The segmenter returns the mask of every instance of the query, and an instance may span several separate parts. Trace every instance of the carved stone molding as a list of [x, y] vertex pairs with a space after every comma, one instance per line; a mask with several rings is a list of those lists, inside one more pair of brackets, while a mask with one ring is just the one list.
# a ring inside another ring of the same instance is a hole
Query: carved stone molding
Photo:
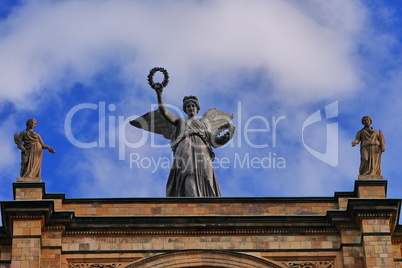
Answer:
[[393, 213], [383, 213], [379, 212], [375, 213], [376, 212], [372, 213], [366, 212], [368, 213], [357, 213], [357, 216], [361, 218], [389, 218], [393, 216], [395, 214]]
[[69, 268], [116, 268], [121, 267], [121, 264], [111, 264], [87, 263], [69, 263]]
[[0, 245], [12, 245], [12, 240], [10, 239], [3, 239], [5, 240], [0, 240]]
[[147, 267], [160, 268], [197, 267], [214, 267], [237, 268], [253, 268], [257, 267], [264, 268], [279, 268], [283, 267], [267, 260], [256, 257], [255, 256], [241, 253], [222, 250], [183, 250], [179, 251], [156, 255], [135, 262], [125, 267], [126, 268], [149, 268]]
[[332, 261], [313, 261], [311, 262], [284, 262], [285, 266], [291, 268], [334, 268], [334, 262]]
[[11, 218], [9, 219], [14, 220], [44, 220], [44, 216], [42, 215], [14, 215], [9, 217]]
[[60, 231], [65, 232], [65, 226], [59, 225], [55, 225], [57, 226], [46, 226], [43, 228], [45, 232], [46, 231]]
[[359, 230], [359, 225], [358, 225], [355, 223], [351, 223], [347, 224], [339, 224], [337, 225], [338, 229], [341, 229], [352, 230], [350, 229], [354, 230], [352, 229], [357, 230]]
[[307, 229], [291, 230], [285, 229], [283, 230], [127, 230], [123, 231], [119, 230], [101, 230], [79, 231], [66, 231], [65, 234], [68, 235], [260, 235], [283, 234], [321, 234], [325, 235], [326, 234], [330, 235], [334, 234], [338, 234], [338, 231], [333, 229], [321, 230], [305, 230]]

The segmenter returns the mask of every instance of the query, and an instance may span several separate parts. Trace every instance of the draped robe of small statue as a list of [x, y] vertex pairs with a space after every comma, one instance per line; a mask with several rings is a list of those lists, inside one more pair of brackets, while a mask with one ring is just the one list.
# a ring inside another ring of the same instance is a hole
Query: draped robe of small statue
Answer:
[[357, 132], [356, 136], [356, 140], [361, 141], [360, 148], [361, 158], [361, 162], [359, 170], [359, 175], [381, 175], [381, 155], [385, 148], [385, 141], [383, 135], [381, 131], [377, 131], [370, 127], [368, 128], [364, 128]]
[[206, 124], [202, 121], [194, 119], [187, 119], [181, 118], [171, 139], [171, 143], [174, 156], [174, 161], [168, 179], [166, 190], [166, 197], [216, 197], [221, 196], [221, 193], [216, 175], [212, 165], [214, 154], [211, 145], [211, 134], [208, 130]]
[[26, 153], [21, 152], [21, 168], [20, 173], [21, 177], [26, 177], [33, 178], [40, 177], [41, 172], [42, 158], [43, 151], [42, 146], [43, 142], [40, 135], [36, 132], [30, 131], [24, 130], [26, 131], [21, 132], [19, 136], [23, 143], [25, 150], [26, 148]]

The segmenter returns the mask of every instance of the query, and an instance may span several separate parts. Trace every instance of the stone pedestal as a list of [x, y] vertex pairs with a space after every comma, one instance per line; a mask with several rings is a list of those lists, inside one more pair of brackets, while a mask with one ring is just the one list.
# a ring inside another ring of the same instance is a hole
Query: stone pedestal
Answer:
[[387, 181], [385, 180], [362, 180], [360, 179], [355, 181], [355, 192], [357, 193], [357, 197], [360, 198], [386, 198], [387, 185]]
[[41, 200], [43, 199], [45, 183], [43, 182], [16, 182], [18, 183], [13, 183], [14, 199], [15, 200]]

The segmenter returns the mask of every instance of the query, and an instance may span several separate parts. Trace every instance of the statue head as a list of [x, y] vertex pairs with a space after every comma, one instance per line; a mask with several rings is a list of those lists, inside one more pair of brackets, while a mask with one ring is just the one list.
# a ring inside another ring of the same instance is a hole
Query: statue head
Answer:
[[198, 98], [195, 96], [185, 96], [183, 99], [183, 111], [187, 114], [186, 110], [186, 106], [190, 103], [194, 103], [196, 105], [197, 109], [197, 114], [200, 109], [200, 104], [199, 106]]
[[[372, 118], [369, 116], [363, 116], [361, 120], [361, 122], [364, 126], [365, 125], [368, 123], [369, 126], [370, 125], [372, 124]], [[368, 118], [369, 122], [368, 120], [367, 123], [365, 123]]]
[[35, 127], [37, 123], [36, 119], [32, 118], [31, 118], [27, 120], [26, 123], [27, 131], [28, 129], [32, 123], [34, 124], [33, 127]]

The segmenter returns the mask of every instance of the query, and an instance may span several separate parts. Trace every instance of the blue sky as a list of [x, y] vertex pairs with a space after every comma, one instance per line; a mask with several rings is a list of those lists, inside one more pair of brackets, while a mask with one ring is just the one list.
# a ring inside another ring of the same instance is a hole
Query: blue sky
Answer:
[[[402, 124], [398, 121], [401, 117], [402, 53], [402, 5], [397, 1], [318, 0], [188, 1], [168, 1], [88, 0], [32, 1], [1, 1], [0, 6], [0, 171], [1, 177], [0, 200], [12, 200], [12, 184], [19, 175], [20, 153], [13, 141], [13, 134], [24, 130], [27, 118], [37, 118], [36, 130], [46, 143], [58, 152], [54, 155], [44, 152], [42, 176], [48, 193], [65, 193], [68, 198], [100, 197], [163, 197], [172, 154], [167, 140], [132, 127], [126, 122], [155, 108], [156, 97], [146, 80], [150, 68], [161, 66], [169, 71], [170, 81], [164, 92], [165, 99], [179, 115], [183, 95], [197, 95], [201, 105], [200, 115], [211, 107], [235, 114], [236, 137], [225, 147], [214, 150], [218, 161], [214, 164], [224, 197], [331, 196], [337, 191], [353, 191], [360, 161], [359, 147], [350, 147], [357, 131], [362, 128], [361, 116], [370, 115], [373, 119], [373, 128], [383, 130], [388, 147], [383, 156], [383, 177], [388, 180], [388, 197], [401, 198], [402, 187], [400, 165]], [[322, 116], [322, 120], [312, 123], [308, 120], [313, 114]]]

